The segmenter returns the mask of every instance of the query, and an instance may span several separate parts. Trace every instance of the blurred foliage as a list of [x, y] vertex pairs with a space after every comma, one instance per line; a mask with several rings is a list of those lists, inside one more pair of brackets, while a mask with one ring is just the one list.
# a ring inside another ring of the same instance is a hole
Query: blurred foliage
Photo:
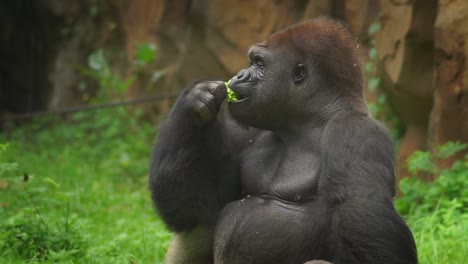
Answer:
[[101, 102], [109, 99], [115, 97], [121, 97], [135, 81], [136, 77], [132, 75], [128, 78], [126, 80], [122, 80], [119, 73], [116, 73], [111, 67], [107, 59], [104, 54], [103, 50], [98, 50], [89, 56], [88, 61], [89, 68], [79, 66], [78, 68], [83, 74], [91, 77], [96, 80], [99, 84], [99, 88], [97, 96], [92, 100], [95, 102]]
[[384, 123], [389, 127], [391, 134], [398, 144], [403, 135], [403, 128], [400, 120], [393, 112], [388, 103], [387, 94], [381, 87], [382, 80], [377, 71], [378, 52], [375, 46], [375, 35], [380, 31], [380, 24], [378, 18], [372, 23], [371, 23], [368, 29], [368, 34], [371, 40], [367, 63], [365, 64], [364, 71], [367, 78], [367, 93], [369, 97], [375, 99], [368, 102], [368, 109], [372, 116]]
[[155, 62], [157, 54], [157, 49], [155, 45], [150, 43], [146, 44], [142, 44], [138, 46], [137, 46], [135, 55], [136, 59], [135, 63], [139, 66], [144, 66]]
[[[407, 159], [408, 170], [413, 174], [412, 177], [404, 178], [400, 181], [400, 187], [404, 195], [402, 198], [397, 199], [395, 203], [400, 212], [404, 214], [415, 213], [430, 213], [435, 210], [441, 205], [445, 206], [455, 202], [459, 205], [460, 213], [468, 213], [468, 154], [463, 159], [455, 161], [451, 167], [444, 169], [438, 168], [435, 161], [437, 159], [446, 159], [463, 150], [468, 149], [468, 144], [464, 144], [457, 142], [449, 142], [440, 146], [434, 155], [427, 151], [417, 151]], [[434, 173], [440, 176], [435, 181], [431, 182], [423, 181], [415, 176], [419, 173]]]
[[[130, 68], [130, 75], [125, 79], [121, 77], [122, 75], [110, 61], [106, 55], [104, 50], [100, 49], [90, 54], [88, 58], [88, 67], [78, 66], [78, 70], [83, 74], [90, 77], [98, 82], [99, 85], [98, 94], [90, 101], [96, 103], [101, 103], [109, 100], [109, 98], [122, 98], [127, 90], [133, 85], [135, 84], [139, 76], [148, 71], [151, 72], [147, 67], [155, 63], [157, 56], [157, 48], [153, 43], [139, 44], [135, 49], [135, 59], [133, 63], [127, 64]], [[148, 86], [152, 85], [163, 76], [166, 72], [165, 70], [158, 70], [151, 73], [151, 77], [148, 81]]]
[[[395, 200], [395, 205], [399, 212], [405, 216], [415, 236], [417, 242], [420, 259], [420, 263], [463, 263], [468, 257], [468, 245], [467, 241], [468, 227], [468, 155], [461, 159], [454, 162], [450, 168], [443, 169], [438, 167], [434, 161], [438, 159], [446, 159], [463, 150], [467, 149], [468, 145], [457, 142], [448, 142], [438, 148], [434, 156], [430, 152], [416, 151], [407, 161], [409, 170], [414, 176], [400, 180], [400, 187], [404, 196]], [[433, 182], [426, 182], [417, 178], [416, 173], [434, 173], [440, 176]]]

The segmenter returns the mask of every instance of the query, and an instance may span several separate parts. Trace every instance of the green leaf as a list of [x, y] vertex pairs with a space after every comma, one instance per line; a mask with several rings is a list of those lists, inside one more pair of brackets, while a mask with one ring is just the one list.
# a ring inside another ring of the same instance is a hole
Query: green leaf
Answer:
[[377, 117], [380, 113], [381, 111], [381, 107], [377, 104], [373, 102], [369, 102], [371, 103], [368, 103], [368, 107], [369, 111], [373, 117]]
[[380, 29], [380, 23], [377, 21], [373, 23], [369, 26], [368, 32], [369, 36], [372, 36], [377, 33]]
[[369, 59], [371, 60], [375, 60], [377, 57], [377, 51], [375, 47], [372, 47], [369, 51]]
[[421, 171], [424, 172], [431, 172], [431, 173], [435, 172], [437, 168], [436, 168], [435, 164], [431, 161], [431, 156], [429, 152], [425, 151], [415, 151], [407, 160], [407, 162], [408, 170], [414, 175]]
[[370, 62], [367, 62], [365, 66], [365, 73], [367, 74], [371, 73], [374, 69], [375, 65], [374, 67], [374, 63]]
[[238, 101], [238, 96], [229, 86], [229, 85], [231, 81], [230, 79], [229, 81], [225, 82], [225, 85], [227, 89], [227, 98], [228, 102], [234, 102]]
[[383, 93], [380, 93], [377, 99], [377, 101], [380, 105], [384, 105], [385, 104], [387, 100], [387, 96], [386, 94], [382, 92]]
[[156, 57], [157, 53], [157, 49], [155, 45], [151, 43], [146, 43], [148, 44], [144, 44], [137, 47], [135, 55], [136, 59], [136, 63], [139, 65], [144, 65], [155, 62]]
[[55, 187], [56, 188], [60, 188], [60, 185], [53, 179], [49, 177], [47, 177], [43, 179], [43, 182], [48, 183]]
[[450, 141], [443, 145], [439, 146], [436, 155], [436, 157], [444, 159], [448, 158], [453, 155], [468, 148], [468, 144], [462, 144], [462, 143], [457, 141], [457, 142]]
[[135, 76], [132, 76], [129, 78], [124, 82], [118, 82], [117, 88], [120, 93], [123, 93], [135, 82], [136, 78]]
[[373, 77], [369, 80], [368, 85], [368, 90], [372, 92], [376, 91], [376, 90], [380, 84], [381, 80], [379, 77]]
[[106, 69], [108, 68], [107, 64], [108, 65], [103, 53], [103, 50], [101, 49], [93, 53], [89, 56], [88, 63], [90, 68], [96, 71], [101, 71]]

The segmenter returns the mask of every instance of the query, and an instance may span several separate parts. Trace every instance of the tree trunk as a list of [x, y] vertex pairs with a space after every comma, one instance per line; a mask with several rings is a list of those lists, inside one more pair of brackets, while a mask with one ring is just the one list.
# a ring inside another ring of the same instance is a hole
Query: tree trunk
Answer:
[[389, 103], [405, 125], [405, 132], [397, 159], [398, 167], [397, 178], [400, 179], [408, 174], [404, 161], [417, 149], [427, 149], [427, 131], [432, 102], [433, 84], [432, 86], [434, 44], [433, 27], [436, 15], [437, 0], [394, 1], [381, 0], [381, 29], [376, 38], [376, 43], [380, 72], [382, 79], [382, 86], [388, 94]]
[[[438, 5], [439, 11], [435, 25], [435, 39], [436, 57], [435, 61], [434, 106], [431, 113], [430, 120], [430, 145], [434, 152], [435, 147], [448, 141], [457, 141], [468, 142], [468, 34], [468, 1], [464, 0], [449, 1], [447, 0], [440, 0]], [[440, 165], [445, 167], [449, 165], [453, 160], [464, 156], [467, 152], [454, 156], [451, 160], [440, 161]]]
[[[468, 141], [468, 68], [465, 63], [468, 53], [468, 2], [464, 0], [297, 0], [253, 1], [235, 0], [231, 1], [217, 0], [132, 0], [86, 0], [67, 3], [59, 0], [42, 0], [27, 9], [32, 19], [26, 20], [20, 15], [22, 8], [28, 6], [25, 0], [0, 4], [0, 11], [6, 14], [0, 21], [4, 21], [4, 38], [0, 45], [0, 51], [6, 63], [0, 70], [2, 112], [23, 112], [80, 104], [95, 93], [97, 84], [78, 71], [77, 66], [87, 67], [87, 58], [91, 52], [100, 48], [106, 51], [112, 70], [123, 73], [123, 79], [136, 75], [137, 81], [128, 89], [126, 97], [134, 97], [148, 94], [178, 92], [191, 80], [197, 78], [213, 78], [226, 80], [248, 64], [246, 53], [250, 45], [263, 40], [276, 31], [303, 20], [326, 16], [345, 20], [359, 43], [363, 61], [367, 59], [367, 51], [372, 41], [368, 34], [368, 27], [380, 13], [380, 30], [375, 40], [381, 86], [386, 91], [389, 103], [406, 128], [398, 156], [398, 178], [408, 175], [404, 162], [415, 150], [433, 148], [450, 140]], [[156, 62], [141, 69], [135, 69], [135, 50], [138, 45], [152, 43], [158, 47]], [[168, 100], [160, 104], [148, 104], [146, 111], [159, 114], [168, 111], [173, 101]], [[32, 76], [27, 80], [19, 77], [23, 71]], [[155, 81], [150, 82], [155, 72], [163, 75]], [[30, 30], [12, 30], [25, 24]], [[421, 175], [425, 179], [433, 178]]]

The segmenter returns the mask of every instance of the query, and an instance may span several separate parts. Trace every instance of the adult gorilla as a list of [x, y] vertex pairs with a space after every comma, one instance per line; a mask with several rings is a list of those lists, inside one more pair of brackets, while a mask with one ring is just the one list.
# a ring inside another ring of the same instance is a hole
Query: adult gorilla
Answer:
[[230, 86], [239, 95], [238, 102], [225, 103], [226, 89], [222, 81], [196, 82], [188, 85], [161, 126], [151, 163], [150, 187], [153, 200], [160, 215], [170, 229], [176, 233], [166, 257], [166, 263], [225, 263], [229, 264], [310, 263], [326, 263], [312, 260], [325, 260], [334, 263], [417, 263], [415, 244], [410, 230], [394, 209], [392, 201], [395, 188], [393, 144], [384, 127], [369, 116], [363, 95], [362, 74], [354, 42], [346, 29], [336, 22], [320, 19], [299, 24], [271, 36], [265, 42], [253, 46], [248, 53], [252, 66], [239, 72], [231, 81]]

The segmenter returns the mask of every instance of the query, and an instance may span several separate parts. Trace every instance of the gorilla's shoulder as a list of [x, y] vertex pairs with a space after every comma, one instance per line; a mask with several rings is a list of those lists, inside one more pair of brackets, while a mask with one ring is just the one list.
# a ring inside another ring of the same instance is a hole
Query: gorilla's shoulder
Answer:
[[348, 112], [335, 115], [328, 123], [325, 129], [322, 142], [326, 143], [327, 146], [334, 146], [338, 148], [349, 148], [353, 149], [353, 152], [362, 152], [369, 153], [369, 150], [378, 150], [393, 155], [393, 141], [386, 127], [366, 113], [354, 112]]

